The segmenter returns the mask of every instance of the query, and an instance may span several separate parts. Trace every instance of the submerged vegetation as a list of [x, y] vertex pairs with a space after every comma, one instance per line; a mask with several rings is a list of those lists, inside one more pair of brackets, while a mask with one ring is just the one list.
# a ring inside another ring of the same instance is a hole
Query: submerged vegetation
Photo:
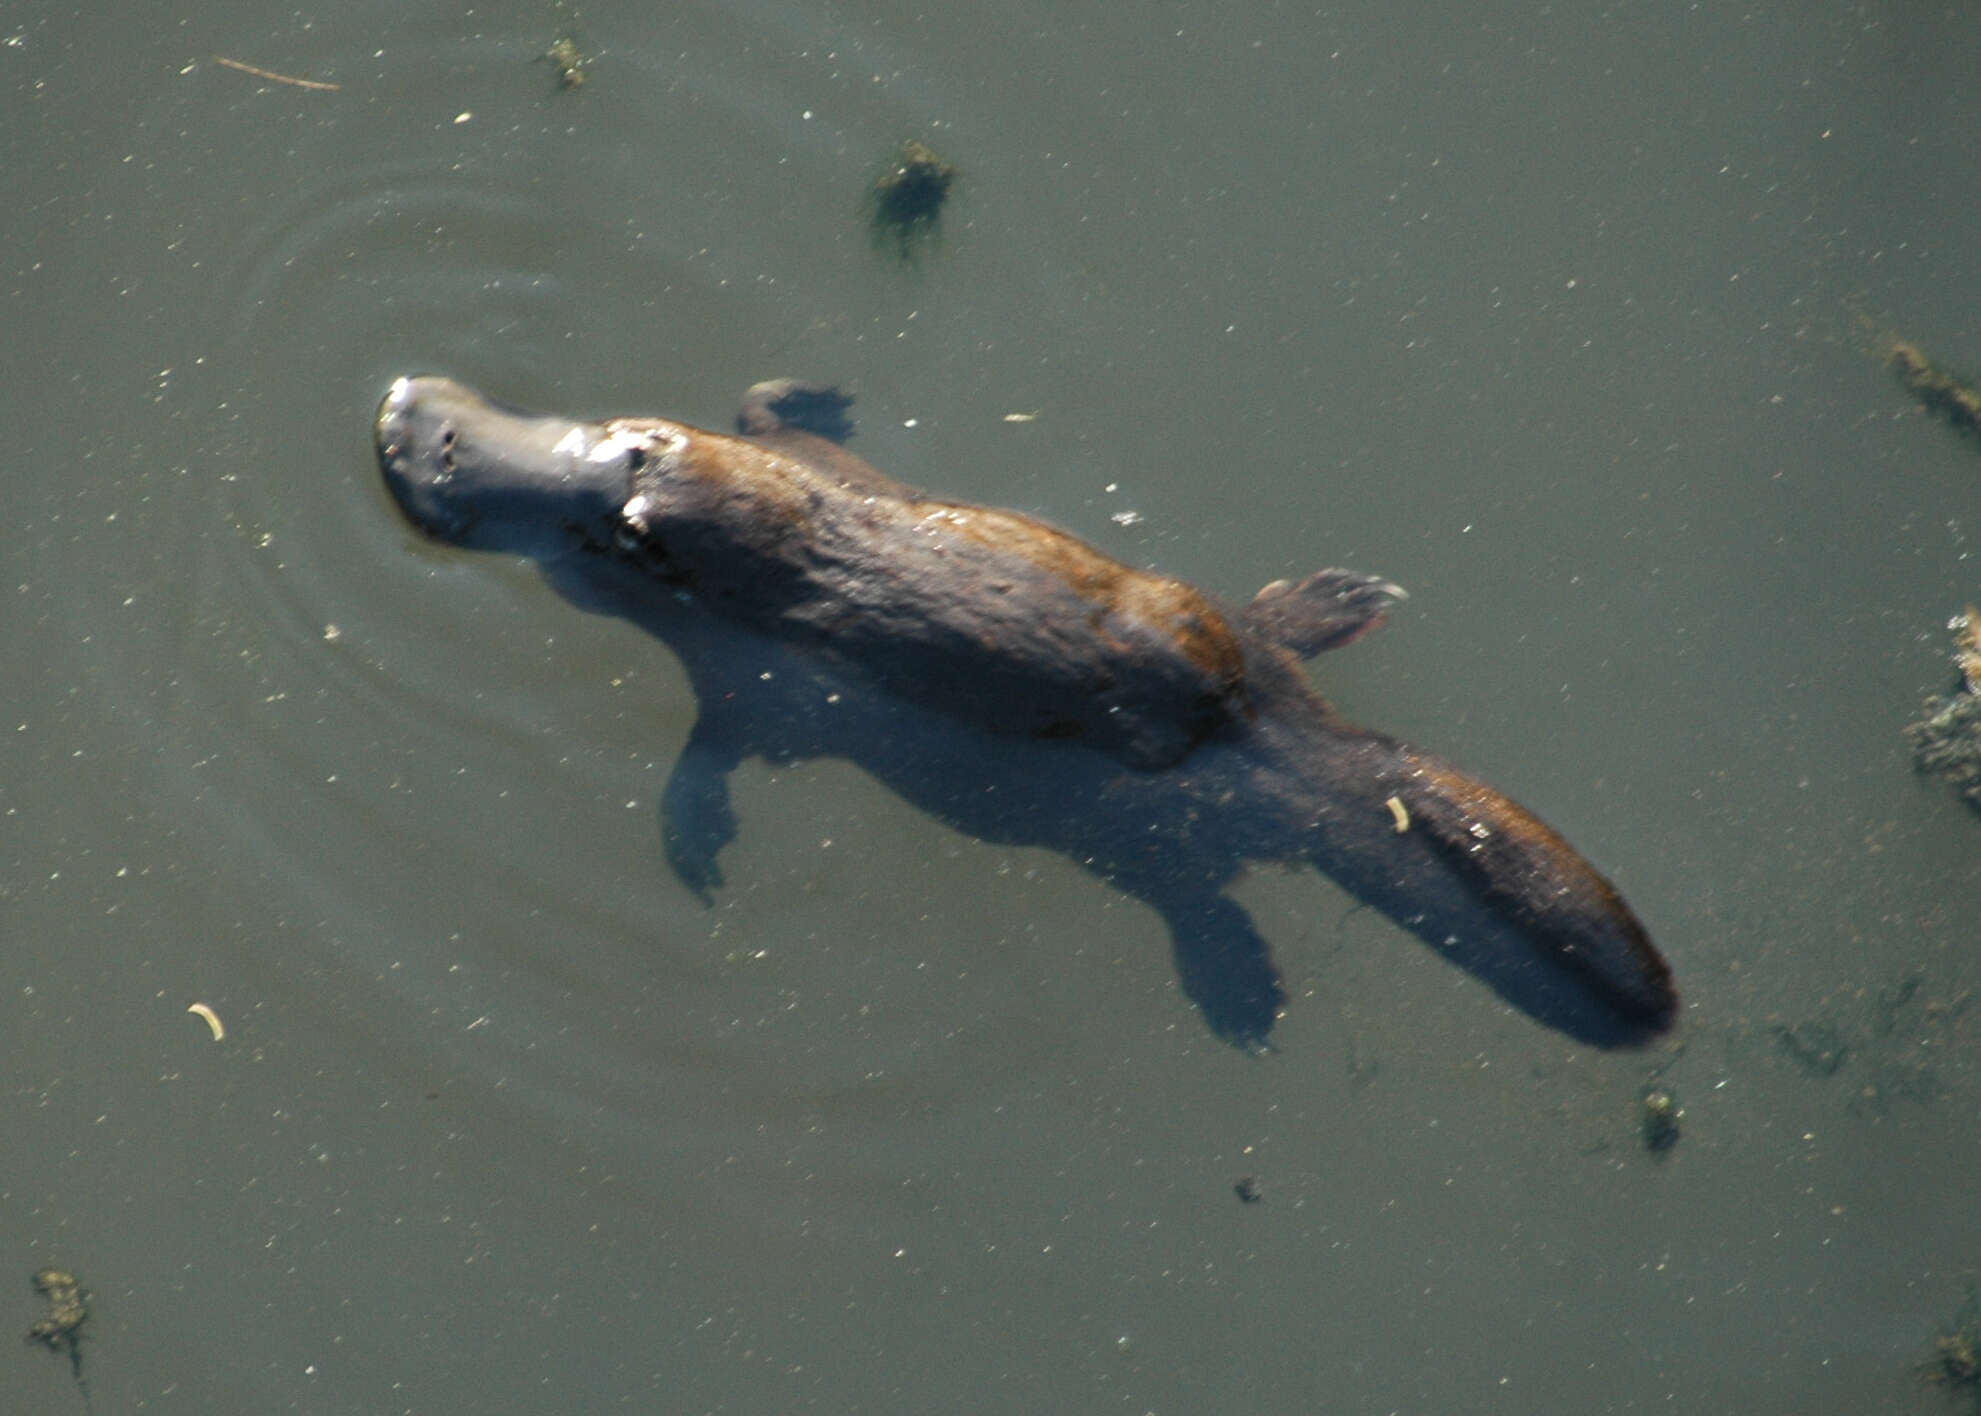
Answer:
[[1971, 1282], [1967, 1287], [1966, 1300], [1948, 1328], [1935, 1338], [1933, 1358], [1923, 1366], [1923, 1375], [1930, 1381], [1966, 1397], [1976, 1410], [1981, 1410], [1981, 1298]]
[[1916, 344], [1889, 337], [1883, 344], [1887, 361], [1909, 393], [1926, 409], [1969, 437], [1981, 440], [1981, 391], [1935, 364]]

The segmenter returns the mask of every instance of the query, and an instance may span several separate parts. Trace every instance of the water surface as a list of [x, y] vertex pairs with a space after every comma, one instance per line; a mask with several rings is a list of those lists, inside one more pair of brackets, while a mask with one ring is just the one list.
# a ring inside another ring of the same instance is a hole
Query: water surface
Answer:
[[[1875, 357], [1887, 332], [1979, 370], [1976, 52], [1965, 15], [1911, 7], [1479, 7], [705, 5], [586, 4], [587, 84], [565, 93], [540, 55], [563, 21], [548, 5], [218, 6], [133, 20], [32, 4], [0, 24], [6, 410], [0, 911], [14, 966], [0, 1031], [7, 1090], [0, 1223], [28, 1325], [33, 1268], [60, 1262], [94, 1293], [84, 1362], [96, 1409], [323, 1411], [1938, 1411], [1916, 1371], [1980, 1265], [1974, 936], [1981, 821], [1911, 770], [1898, 728], [1948, 682], [1946, 619], [1980, 594], [1981, 451], [1913, 408]], [[704, 910], [661, 864], [654, 801], [695, 711], [677, 664], [629, 624], [575, 612], [523, 565], [423, 544], [396, 516], [375, 475], [367, 425], [390, 376], [445, 371], [522, 405], [726, 421], [749, 382], [789, 372], [857, 389], [862, 452], [902, 480], [1027, 509], [1231, 598], [1328, 563], [1384, 572], [1413, 594], [1387, 630], [1317, 666], [1343, 710], [1451, 756], [1539, 810], [1616, 877], [1677, 967], [1688, 1006], [1671, 1048], [1598, 1054], [1547, 1031], [1312, 874], [1263, 873], [1240, 886], [1295, 995], [1266, 1057], [1218, 1045], [1175, 986], [1160, 921], [1059, 858], [950, 835], [843, 763], [745, 766], [725, 892]], [[939, 243], [905, 266], [868, 241], [859, 194], [910, 135], [963, 170]], [[16, 1343], [3, 1380], [46, 1411], [80, 1407], [66, 1363]], [[1654, 1078], [1678, 1091], [1685, 1134], [1662, 1160], [1641, 1145], [1637, 1097]], [[215, 55], [339, 87], [308, 90], [219, 66]]]

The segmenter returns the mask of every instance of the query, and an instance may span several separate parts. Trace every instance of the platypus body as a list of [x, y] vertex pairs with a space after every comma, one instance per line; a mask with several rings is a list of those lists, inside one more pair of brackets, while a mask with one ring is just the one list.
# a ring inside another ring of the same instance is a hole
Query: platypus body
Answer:
[[716, 857], [735, 832], [726, 777], [743, 758], [849, 757], [928, 812], [979, 838], [1052, 847], [1159, 910], [1171, 929], [1183, 985], [1218, 1034], [1246, 1046], [1263, 1043], [1285, 998], [1265, 941], [1223, 889], [1252, 861], [1310, 862], [1546, 1023], [1602, 1045], [1640, 1042], [1670, 1026], [1678, 1006], [1671, 971], [1615, 888], [1545, 823], [1492, 788], [1408, 744], [1344, 723], [1306, 681], [1301, 661], [1371, 630], [1402, 591], [1378, 578], [1336, 569], [1269, 586], [1234, 612], [1185, 583], [1121, 564], [1071, 535], [1019, 513], [928, 497], [888, 478], [843, 448], [849, 399], [831, 390], [782, 380], [749, 391], [733, 437], [654, 417], [584, 422], [512, 411], [446, 378], [395, 381], [376, 418], [378, 457], [392, 494], [413, 523], [443, 542], [533, 556], [567, 597], [638, 621], [682, 656], [701, 712], [662, 796], [662, 833], [671, 868], [705, 903], [722, 880]]

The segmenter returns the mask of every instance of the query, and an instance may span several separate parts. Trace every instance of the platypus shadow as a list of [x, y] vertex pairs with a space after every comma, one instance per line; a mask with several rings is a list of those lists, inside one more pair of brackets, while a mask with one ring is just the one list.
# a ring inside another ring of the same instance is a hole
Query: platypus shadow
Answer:
[[1268, 945], [1226, 888], [1253, 862], [1309, 862], [1539, 1022], [1597, 1046], [1639, 1045], [1671, 1025], [1677, 1003], [1669, 969], [1616, 891], [1557, 835], [1514, 802], [1426, 753], [1343, 722], [1306, 683], [1299, 660], [1365, 633], [1401, 591], [1375, 578], [1337, 570], [1269, 587], [1244, 611], [1223, 610], [1189, 587], [1125, 567], [1027, 517], [919, 497], [808, 428], [845, 435], [844, 398], [806, 385], [759, 385], [731, 438], [656, 418], [583, 423], [515, 414], [443, 379], [395, 383], [378, 416], [380, 462], [400, 506], [428, 533], [457, 544], [529, 554], [572, 605], [633, 620], [679, 656], [700, 712], [660, 801], [661, 835], [671, 869], [705, 904], [723, 884], [718, 855], [736, 833], [728, 776], [742, 760], [847, 759], [950, 828], [987, 841], [1050, 848], [1153, 908], [1167, 925], [1182, 986], [1216, 1034], [1243, 1047], [1264, 1046], [1286, 997]]

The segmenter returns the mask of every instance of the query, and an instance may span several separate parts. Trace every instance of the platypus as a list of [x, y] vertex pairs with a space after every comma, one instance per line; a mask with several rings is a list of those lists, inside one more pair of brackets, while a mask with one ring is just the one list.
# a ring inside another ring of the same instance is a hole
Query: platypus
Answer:
[[1344, 721], [1307, 681], [1303, 661], [1374, 629], [1403, 592], [1386, 579], [1336, 568], [1270, 584], [1238, 610], [1181, 581], [1127, 565], [1033, 516], [926, 495], [889, 478], [846, 449], [850, 399], [829, 387], [780, 379], [749, 390], [732, 436], [653, 416], [584, 421], [515, 411], [445, 377], [404, 377], [391, 385], [374, 427], [380, 466], [397, 505], [428, 536], [456, 545], [532, 556], [572, 601], [635, 619], [682, 656], [700, 714], [662, 795], [662, 840], [673, 872], [706, 904], [723, 883], [717, 855], [736, 833], [726, 776], [743, 758], [849, 757], [942, 821], [981, 838], [1052, 847], [1158, 910], [1169, 925], [1184, 986], [1216, 1033], [1243, 1046], [1263, 1045], [1286, 998], [1266, 943], [1224, 888], [1253, 862], [1310, 862], [1543, 1021], [1600, 1044], [1638, 1043], [1672, 1025], [1678, 1003], [1671, 969], [1617, 890], [1558, 834], [1510, 798], [1422, 750]]

